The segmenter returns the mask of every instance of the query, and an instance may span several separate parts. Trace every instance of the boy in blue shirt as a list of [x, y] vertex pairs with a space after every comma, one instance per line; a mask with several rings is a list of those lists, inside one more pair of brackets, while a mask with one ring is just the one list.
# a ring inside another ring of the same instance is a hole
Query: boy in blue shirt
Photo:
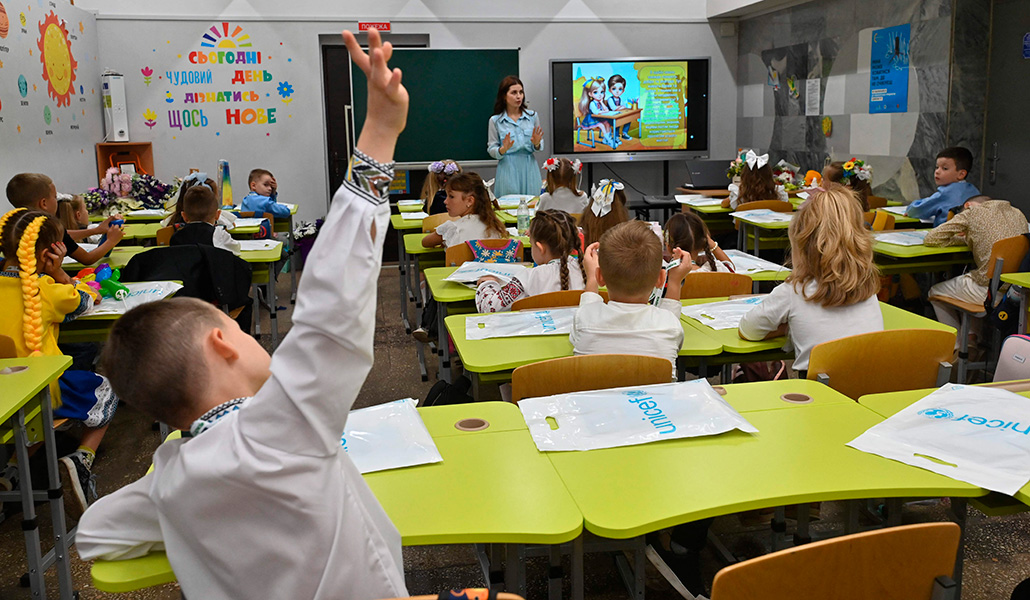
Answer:
[[277, 202], [277, 183], [271, 172], [263, 169], [253, 169], [248, 178], [248, 183], [251, 191], [241, 202], [240, 211], [252, 211], [258, 214], [263, 213], [270, 213], [276, 218], [288, 218], [291, 213], [289, 206]]
[[980, 195], [979, 189], [965, 180], [972, 165], [972, 153], [963, 147], [950, 147], [943, 150], [937, 155], [934, 178], [939, 190], [927, 198], [911, 202], [906, 211], [906, 216], [922, 219], [933, 219], [933, 225], [937, 226], [947, 221], [948, 212], [962, 206], [970, 198]]

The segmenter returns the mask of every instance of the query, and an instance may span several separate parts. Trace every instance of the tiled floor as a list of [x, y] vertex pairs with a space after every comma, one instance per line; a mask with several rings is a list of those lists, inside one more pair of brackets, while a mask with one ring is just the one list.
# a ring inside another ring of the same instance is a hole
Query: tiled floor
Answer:
[[[990, 600], [1007, 599], [1016, 583], [1030, 576], [1030, 514], [990, 519], [971, 509], [966, 550], [964, 597], [969, 600]], [[380, 278], [374, 365], [355, 407], [367, 406], [404, 397], [424, 397], [434, 381], [420, 382], [413, 343], [400, 325], [396, 268], [385, 267]], [[144, 417], [128, 407], [121, 408], [104, 442], [96, 467], [101, 495], [109, 493], [144, 474], [159, 438]], [[470, 545], [404, 548], [407, 581], [411, 594], [435, 593], [444, 588], [484, 585]], [[18, 578], [25, 568], [22, 535], [17, 514], [0, 525], [0, 599], [30, 598], [29, 590], [18, 587]], [[736, 515], [717, 519], [713, 528], [731, 550], [744, 557], [764, 552], [770, 540], [767, 526], [743, 526]], [[588, 598], [613, 599], [627, 598], [610, 555], [588, 555], [586, 562], [586, 591]], [[164, 586], [131, 594], [107, 595], [91, 587], [88, 564], [73, 560], [73, 576], [82, 598], [130, 598], [179, 599], [177, 585]], [[545, 597], [546, 560], [529, 558], [527, 565], [530, 598]], [[840, 503], [823, 503], [821, 521], [813, 525], [813, 532], [828, 534], [841, 531]], [[946, 519], [946, 506], [938, 504], [907, 507], [903, 519], [908, 522]], [[411, 496], [414, 507], [426, 502], [446, 502], [446, 494], [428, 492]], [[703, 555], [704, 571], [709, 582], [721, 565], [707, 549]], [[648, 597], [661, 600], [679, 597], [668, 588], [648, 589]], [[289, 328], [292, 306], [279, 314], [282, 332]], [[47, 521], [50, 512], [41, 507], [42, 536], [48, 535]], [[280, 297], [285, 297], [290, 283], [284, 276], [279, 283]], [[49, 591], [56, 598], [56, 577]]]

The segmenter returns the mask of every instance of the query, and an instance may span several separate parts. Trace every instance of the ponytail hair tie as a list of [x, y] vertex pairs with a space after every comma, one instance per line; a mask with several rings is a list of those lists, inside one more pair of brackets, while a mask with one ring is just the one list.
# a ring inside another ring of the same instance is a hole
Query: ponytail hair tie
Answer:
[[614, 200], [614, 195], [616, 190], [624, 190], [624, 185], [620, 182], [607, 179], [601, 179], [592, 194], [591, 211], [599, 218], [603, 217], [611, 211]]
[[556, 170], [560, 167], [560, 160], [554, 157], [551, 157], [544, 161], [542, 168], [547, 170], [548, 172], [552, 172]]

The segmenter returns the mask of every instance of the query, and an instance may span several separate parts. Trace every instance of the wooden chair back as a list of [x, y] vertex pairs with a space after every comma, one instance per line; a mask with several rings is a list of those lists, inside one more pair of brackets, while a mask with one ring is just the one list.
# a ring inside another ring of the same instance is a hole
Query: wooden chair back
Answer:
[[873, 231], [882, 231], [893, 230], [895, 227], [895, 216], [885, 211], [879, 211], [879, 210], [875, 212], [871, 227]]
[[667, 359], [649, 356], [614, 354], [597, 354], [566, 357], [525, 365], [514, 370], [512, 376], [512, 402], [517, 403], [525, 398], [547, 396], [556, 394], [630, 386], [638, 386], [671, 382], [672, 366]]
[[869, 209], [873, 210], [886, 207], [888, 202], [887, 198], [878, 196], [868, 196], [867, 199]]
[[[580, 302], [580, 298], [585, 290], [565, 290], [535, 295], [521, 299], [514, 302], [511, 306], [511, 311], [528, 310], [536, 310], [544, 308], [551, 308], [573, 306], [578, 306]], [[598, 293], [600, 294], [606, 303], [609, 299], [607, 291], [601, 289]]]
[[863, 218], [864, 222], [867, 227], [871, 227], [875, 219], [877, 211], [873, 210], [870, 210], [863, 213]]
[[438, 226], [447, 221], [455, 220], [455, 218], [446, 213], [439, 213], [425, 218], [422, 222], [422, 232], [425, 233], [433, 232]]
[[167, 246], [170, 244], [170, 240], [174, 232], [174, 226], [167, 226], [161, 228], [157, 230], [156, 235], [156, 241], [157, 245], [162, 246]]
[[737, 211], [745, 211], [767, 209], [776, 212], [787, 213], [795, 211], [793, 205], [789, 202], [778, 200], [759, 200], [738, 205]]
[[828, 386], [855, 400], [867, 394], [929, 388], [937, 387], [941, 363], [950, 363], [955, 345], [956, 333], [932, 329], [895, 329], [850, 336], [817, 345], [811, 351], [807, 379], [819, 381], [820, 374], [828, 376]]
[[791, 548], [725, 567], [716, 574], [712, 589], [711, 600], [821, 600], [831, 598], [879, 598], [885, 600], [931, 600], [937, 576], [952, 577], [961, 531], [957, 524], [948, 522], [920, 524], [894, 527], [844, 536]]
[[1013, 273], [1018, 271], [1024, 257], [1030, 249], [1030, 243], [1024, 235], [1001, 239], [993, 245], [989, 263], [988, 278], [990, 279], [994, 277], [998, 259], [1003, 259], [1001, 274]]
[[[475, 256], [470, 246], [466, 242], [449, 247], [445, 251], [445, 266], [450, 266], [454, 267], [459, 266], [467, 262], [475, 260]], [[495, 239], [487, 239], [477, 240], [478, 243], [485, 248], [492, 248], [497, 249], [506, 247], [512, 242], [512, 238], [499, 238]], [[523, 254], [520, 242], [519, 247], [515, 255], [518, 260], [521, 260]]]
[[8, 336], [0, 335], [0, 359], [17, 358], [17, 349], [14, 340]]
[[752, 294], [752, 278], [746, 274], [710, 272], [695, 273], [687, 274], [682, 287], [681, 299], [709, 298], [749, 294]]

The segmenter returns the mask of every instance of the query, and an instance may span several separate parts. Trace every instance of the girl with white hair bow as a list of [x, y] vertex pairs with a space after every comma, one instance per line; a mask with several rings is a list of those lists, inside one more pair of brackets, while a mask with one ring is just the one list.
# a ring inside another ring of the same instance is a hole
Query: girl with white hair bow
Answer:
[[758, 155], [752, 148], [740, 155], [740, 160], [744, 162], [740, 177], [740, 184], [732, 183], [727, 187], [731, 195], [722, 205], [735, 209], [744, 204], [751, 202], [765, 200], [777, 200], [788, 201], [788, 196], [784, 187], [776, 184], [769, 162], [769, 154]]
[[601, 179], [593, 189], [590, 200], [581, 218], [581, 226], [584, 236], [584, 248], [600, 240], [601, 236], [609, 229], [619, 224], [630, 220], [623, 183], [613, 180]]

